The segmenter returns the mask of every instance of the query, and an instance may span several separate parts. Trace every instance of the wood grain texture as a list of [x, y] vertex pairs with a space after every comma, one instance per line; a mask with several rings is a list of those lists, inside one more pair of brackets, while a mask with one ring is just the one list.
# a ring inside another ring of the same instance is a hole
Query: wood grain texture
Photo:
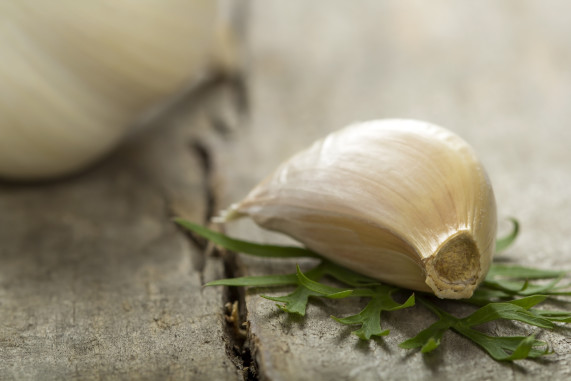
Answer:
[[207, 182], [201, 157], [192, 147], [197, 143], [195, 131], [205, 128], [207, 121], [202, 109], [177, 119], [161, 120], [160, 125], [132, 140], [110, 158], [84, 174], [52, 183], [23, 185], [0, 184], [0, 379], [39, 380], [72, 379], [148, 379], [237, 380], [241, 378], [226, 352], [223, 289], [202, 288], [204, 282], [224, 275], [222, 260], [207, 256], [170, 220], [176, 215], [202, 221], [206, 217]]
[[[447, 127], [467, 140], [481, 157], [495, 187], [501, 232], [508, 228], [501, 218], [516, 216], [524, 228], [515, 246], [503, 256], [520, 264], [549, 268], [568, 268], [571, 258], [571, 243], [567, 232], [571, 230], [571, 150], [571, 133], [567, 126], [571, 113], [567, 103], [571, 96], [571, 26], [563, 19], [570, 6], [564, 0], [541, 4], [531, 1], [506, 2], [402, 1], [324, 1], [306, 2], [252, 1], [249, 46], [251, 61], [248, 80], [252, 107], [249, 121], [219, 153], [226, 192], [223, 200], [227, 205], [238, 200], [286, 158], [327, 133], [354, 121], [399, 117], [425, 120]], [[349, 329], [329, 319], [330, 314], [342, 316], [359, 311], [363, 302], [316, 301], [310, 305], [306, 319], [296, 319], [279, 312], [274, 303], [258, 296], [271, 290], [248, 290], [245, 300], [252, 347], [262, 380], [376, 380], [459, 379], [535, 379], [548, 374], [555, 379], [567, 379], [571, 373], [571, 341], [567, 330], [542, 333], [539, 338], [549, 341], [556, 353], [543, 362], [497, 363], [466, 340], [448, 332], [439, 350], [427, 356], [398, 348], [397, 344], [435, 321], [432, 315], [419, 307], [384, 315], [384, 327], [391, 329], [391, 336], [365, 344], [349, 333]], [[286, 273], [293, 271], [295, 261], [282, 262], [243, 258], [243, 271], [248, 274]], [[227, 231], [239, 237], [269, 241], [275, 238], [245, 221], [226, 226]], [[525, 326], [492, 324], [484, 328], [493, 334], [529, 334], [536, 331]]]

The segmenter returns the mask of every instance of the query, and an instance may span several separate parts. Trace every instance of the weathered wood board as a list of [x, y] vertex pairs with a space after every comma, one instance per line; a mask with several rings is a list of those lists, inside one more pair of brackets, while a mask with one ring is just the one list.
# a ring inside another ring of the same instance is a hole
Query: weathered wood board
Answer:
[[[532, 1], [505, 2], [321, 1], [305, 2], [253, 1], [251, 8], [249, 43], [251, 58], [249, 81], [252, 108], [249, 122], [226, 149], [223, 164], [226, 182], [225, 204], [236, 201], [287, 157], [327, 133], [355, 121], [379, 118], [412, 118], [426, 120], [450, 128], [471, 143], [487, 167], [496, 192], [500, 219], [515, 215], [523, 225], [521, 237], [505, 256], [517, 263], [549, 268], [570, 268], [571, 258], [571, 192], [571, 133], [567, 125], [571, 119], [571, 71], [571, 26], [562, 15], [570, 8], [563, 0], [540, 4]], [[555, 379], [567, 379], [571, 373], [571, 340], [566, 330], [541, 335], [557, 352], [544, 362], [497, 363], [466, 340], [450, 333], [445, 336], [441, 348], [429, 356], [401, 349], [396, 345], [435, 320], [431, 314], [420, 308], [386, 314], [383, 327], [391, 329], [391, 336], [365, 344], [328, 316], [354, 314], [364, 305], [360, 302], [318, 301], [310, 306], [305, 319], [291, 319], [259, 295], [272, 293], [268, 290], [249, 290], [245, 299], [251, 344], [261, 380], [372, 380], [463, 379], [537, 379], [548, 374]], [[279, 263], [243, 258], [246, 274], [292, 273], [295, 262]], [[245, 222], [227, 226], [229, 232], [241, 237], [268, 240], [269, 236]], [[533, 333], [534, 329], [491, 324], [490, 333]]]
[[86, 173], [54, 183], [22, 185], [0, 184], [0, 380], [109, 379], [204, 379], [237, 380], [242, 378], [226, 352], [223, 289], [202, 288], [203, 282], [225, 276], [221, 259], [205, 257], [202, 252], [171, 220], [175, 214], [202, 221], [207, 207], [207, 178], [201, 153], [197, 151], [195, 132], [208, 123], [203, 110], [198, 110], [178, 120], [161, 121], [162, 126], [151, 130], [128, 143], [117, 153]]

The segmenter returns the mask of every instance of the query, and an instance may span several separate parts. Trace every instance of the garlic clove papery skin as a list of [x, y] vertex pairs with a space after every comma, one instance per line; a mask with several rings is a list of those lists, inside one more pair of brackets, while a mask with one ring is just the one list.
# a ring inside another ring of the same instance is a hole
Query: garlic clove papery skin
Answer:
[[142, 114], [165, 98], [180, 91], [215, 66], [231, 65], [230, 54], [223, 40], [230, 29], [220, 17], [219, 1], [205, 0], [152, 0], [144, 1], [104, 0], [92, 1], [60, 0], [53, 2], [20, 0], [0, 2], [0, 84], [0, 177], [12, 179], [33, 180], [56, 177], [77, 171], [91, 164], [119, 144]]
[[378, 120], [353, 125], [331, 134], [285, 162], [272, 174], [251, 191], [245, 199], [234, 205], [221, 216], [226, 221], [247, 215], [262, 227], [287, 234], [321, 255], [341, 265], [384, 282], [419, 291], [430, 292], [441, 298], [469, 298], [487, 273], [494, 253], [497, 224], [495, 199], [489, 179], [471, 147], [459, 137], [446, 129], [425, 122], [410, 120]]

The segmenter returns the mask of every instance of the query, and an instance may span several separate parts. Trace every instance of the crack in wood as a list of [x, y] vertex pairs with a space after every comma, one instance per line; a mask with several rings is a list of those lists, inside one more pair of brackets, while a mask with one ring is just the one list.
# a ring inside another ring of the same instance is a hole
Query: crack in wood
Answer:
[[[227, 323], [224, 328], [224, 335], [221, 339], [225, 342], [227, 356], [234, 365], [240, 372], [245, 381], [255, 381], [259, 379], [256, 364], [250, 348], [251, 341], [248, 336], [248, 327], [244, 288], [234, 288], [225, 287], [222, 300], [223, 306], [231, 306], [224, 319]], [[224, 138], [237, 129], [233, 125], [247, 115], [249, 106], [246, 85], [242, 75], [235, 74], [233, 75], [217, 77], [217, 80], [210, 83], [210, 89], [216, 88], [230, 90], [230, 103], [233, 110], [230, 114], [239, 118], [233, 118], [219, 110], [210, 114], [209, 119], [212, 129], [216, 135]], [[217, 189], [216, 176], [216, 162], [211, 148], [205, 141], [195, 137], [188, 145], [190, 152], [198, 162], [201, 172], [204, 187], [203, 191], [205, 207], [202, 223], [207, 225], [218, 209], [220, 196]], [[241, 276], [236, 253], [216, 248], [203, 238], [184, 230], [189, 243], [198, 249], [203, 253], [203, 259], [196, 269], [200, 275], [201, 282], [204, 283], [204, 269], [207, 256], [220, 257], [223, 262], [224, 276], [228, 278]], [[174, 217], [174, 212], [170, 210], [167, 196], [166, 204], [169, 217]]]
[[[231, 307], [227, 311], [226, 319], [228, 323], [225, 328], [227, 349], [227, 354], [235, 365], [242, 373], [244, 381], [254, 381], [259, 380], [258, 369], [253, 352], [249, 338], [249, 323], [247, 319], [247, 312], [245, 298], [245, 289], [242, 287], [225, 287], [224, 295], [225, 305]], [[236, 253], [228, 251], [223, 251], [222, 256], [224, 263], [225, 278], [229, 278], [238, 277], [243, 275], [238, 264], [238, 257]]]
[[202, 173], [204, 188], [204, 195], [206, 207], [203, 222], [208, 223], [213, 216], [218, 207], [216, 191], [213, 179], [213, 160], [209, 148], [202, 141], [195, 139], [190, 144], [191, 150], [199, 162]]
[[[241, 373], [244, 381], [256, 381], [260, 379], [251, 340], [246, 305], [244, 287], [224, 287], [224, 301], [227, 312], [225, 319], [228, 323], [225, 328], [226, 352], [229, 358]], [[210, 120], [213, 130], [224, 139], [237, 130], [249, 114], [249, 102], [247, 84], [244, 73], [237, 72], [230, 76], [226, 77], [229, 102], [225, 102], [218, 111], [210, 115]], [[218, 209], [218, 201], [221, 197], [216, 191], [215, 176], [217, 172], [216, 163], [212, 154], [200, 141], [194, 141], [193, 148], [202, 160], [203, 168], [209, 196], [206, 221], [210, 221]], [[224, 266], [224, 274], [226, 278], [238, 277], [243, 275], [236, 253], [224, 249], [210, 248], [222, 258]]]

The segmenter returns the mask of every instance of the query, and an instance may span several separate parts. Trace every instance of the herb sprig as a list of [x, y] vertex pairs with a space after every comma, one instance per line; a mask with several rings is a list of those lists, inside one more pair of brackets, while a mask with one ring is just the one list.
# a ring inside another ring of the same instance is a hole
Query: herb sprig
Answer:
[[[261, 296], [277, 303], [278, 307], [287, 313], [305, 316], [309, 297], [323, 297], [333, 299], [342, 299], [350, 297], [369, 298], [368, 302], [364, 309], [354, 315], [343, 317], [331, 317], [339, 323], [358, 327], [353, 333], [364, 341], [376, 336], [389, 335], [389, 330], [381, 328], [382, 311], [393, 311], [414, 306], [416, 301], [436, 315], [438, 320], [415, 336], [401, 343], [402, 348], [410, 349], [419, 348], [423, 354], [437, 349], [445, 332], [451, 330], [471, 340], [497, 361], [509, 361], [538, 357], [552, 353], [547, 343], [538, 340], [533, 336], [490, 336], [475, 328], [480, 325], [494, 320], [512, 320], [545, 329], [553, 329], [556, 323], [571, 323], [571, 312], [540, 309], [534, 308], [550, 297], [571, 295], [571, 284], [559, 285], [567, 273], [560, 271], [543, 270], [502, 264], [493, 264], [485, 279], [472, 298], [457, 302], [473, 304], [480, 307], [467, 317], [459, 318], [439, 307], [436, 299], [427, 294], [419, 293], [384, 284], [335, 264], [304, 248], [291, 246], [265, 245], [234, 239], [183, 219], [175, 219], [177, 223], [186, 229], [205, 238], [226, 249], [260, 257], [277, 258], [295, 258], [299, 257], [318, 258], [320, 263], [303, 273], [297, 265], [296, 273], [259, 276], [249, 276], [218, 280], [207, 283], [206, 286], [230, 286], [263, 287], [296, 286], [294, 291], [284, 296]], [[513, 228], [510, 234], [497, 240], [496, 252], [504, 250], [512, 244], [518, 235], [519, 223], [512, 218]], [[319, 282], [326, 277], [335, 279], [346, 287], [335, 287]], [[400, 303], [393, 298], [396, 292], [410, 294], [404, 303]]]

